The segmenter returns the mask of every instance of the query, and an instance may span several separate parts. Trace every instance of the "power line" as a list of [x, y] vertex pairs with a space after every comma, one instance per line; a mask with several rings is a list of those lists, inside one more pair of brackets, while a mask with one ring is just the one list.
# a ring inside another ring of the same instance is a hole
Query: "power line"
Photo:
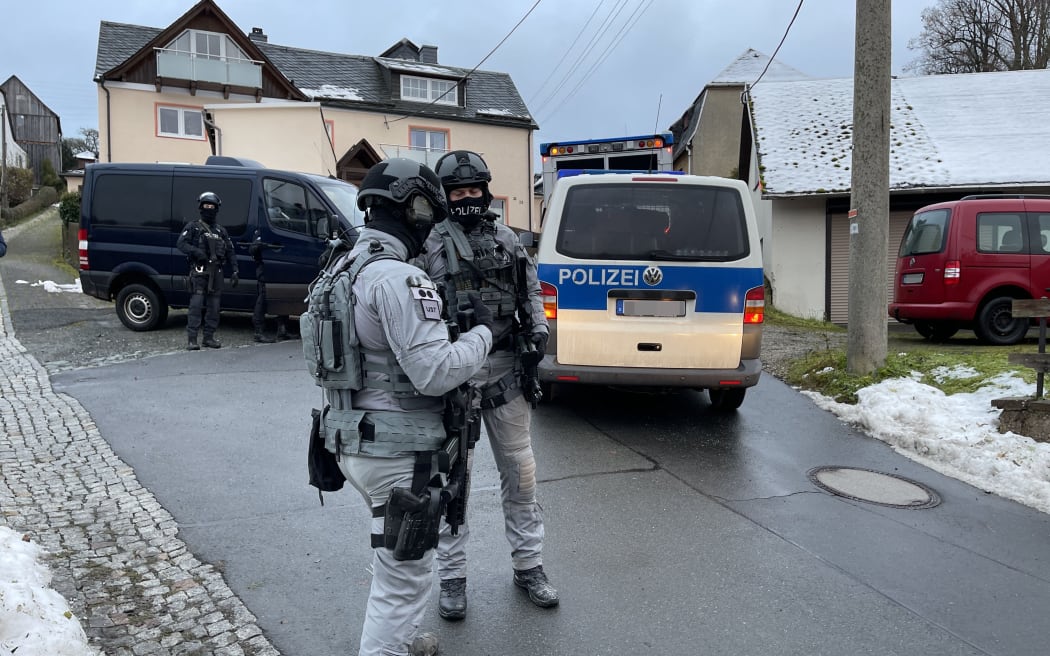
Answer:
[[606, 0], [599, 0], [597, 5], [568, 48], [555, 65], [547, 76], [527, 102], [529, 105], [537, 97], [556, 72], [568, 59], [569, 54], [579, 41], [584, 32], [594, 18], [594, 17]]
[[654, 0], [648, 0], [645, 4], [639, 5], [624, 23], [619, 31], [597, 60], [568, 94], [561, 99], [555, 107], [547, 114], [547, 118], [553, 116], [557, 111], [563, 105], [577, 93], [611, 54], [653, 3]]
[[792, 26], [802, 7], [804, 0], [800, 0], [791, 20], [788, 25], [780, 42], [757, 79], [749, 86], [753, 88], [762, 78], [775, 58], [781, 47], [784, 43]]

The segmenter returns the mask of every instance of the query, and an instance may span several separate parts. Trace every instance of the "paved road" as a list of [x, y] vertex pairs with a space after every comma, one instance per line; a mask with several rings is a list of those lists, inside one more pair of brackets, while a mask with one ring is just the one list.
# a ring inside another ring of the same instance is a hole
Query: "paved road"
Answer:
[[[470, 616], [460, 624], [443, 623], [432, 606], [427, 625], [440, 631], [446, 654], [856, 654], [1044, 654], [1044, 610], [1050, 606], [1050, 518], [930, 471], [845, 426], [772, 377], [764, 377], [735, 416], [712, 415], [700, 393], [652, 396], [602, 389], [571, 391], [533, 415], [541, 499], [547, 522], [546, 567], [562, 592], [563, 604], [552, 612], [535, 608], [510, 581], [509, 557], [499, 518], [497, 477], [484, 441], [479, 454], [471, 512]], [[17, 462], [21, 481], [38, 470], [51, 478], [15, 500], [16, 517], [4, 497], [6, 522], [65, 516], [82, 525], [92, 502], [110, 495], [119, 480], [133, 499], [112, 509], [106, 526], [138, 525], [186, 545], [176, 564], [192, 558], [188, 588], [241, 611], [225, 611], [233, 621], [207, 615], [217, 636], [247, 636], [241, 640], [203, 635], [174, 642], [162, 610], [124, 620], [144, 648], [115, 653], [262, 653], [272, 644], [281, 654], [319, 656], [354, 653], [369, 580], [365, 513], [351, 490], [329, 495], [323, 509], [305, 481], [305, 431], [309, 410], [320, 398], [305, 376], [297, 342], [195, 353], [185, 352], [45, 375], [38, 366], [12, 384], [5, 364], [4, 400], [17, 396], [18, 413], [51, 412], [48, 394], [63, 402], [63, 421], [21, 421], [20, 430], [38, 437], [33, 463]], [[818, 465], [849, 465], [907, 476], [937, 490], [944, 502], [928, 510], [898, 510], [835, 497], [812, 486], [805, 474]], [[39, 527], [50, 543], [119, 560], [129, 543], [71, 539], [69, 528]], [[71, 422], [82, 428], [98, 454], [65, 468], [60, 458], [81, 441]], [[85, 595], [87, 570], [70, 568], [68, 595]], [[123, 586], [148, 596], [158, 585], [131, 577]], [[113, 627], [88, 626], [91, 635], [113, 641]], [[5, 476], [16, 468], [6, 444], [0, 456]], [[88, 595], [73, 606], [98, 610], [103, 602]], [[26, 380], [54, 386], [37, 393]], [[187, 603], [169, 592], [163, 603]], [[192, 586], [199, 573], [207, 585]]]

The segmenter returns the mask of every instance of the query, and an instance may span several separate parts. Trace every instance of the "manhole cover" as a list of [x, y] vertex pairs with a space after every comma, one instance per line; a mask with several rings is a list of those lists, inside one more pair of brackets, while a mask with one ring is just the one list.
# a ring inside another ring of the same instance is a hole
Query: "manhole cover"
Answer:
[[826, 466], [815, 468], [808, 473], [808, 478], [817, 486], [835, 495], [859, 501], [897, 508], [916, 509], [932, 508], [940, 503], [940, 496], [930, 488], [918, 482], [895, 475], [859, 468]]

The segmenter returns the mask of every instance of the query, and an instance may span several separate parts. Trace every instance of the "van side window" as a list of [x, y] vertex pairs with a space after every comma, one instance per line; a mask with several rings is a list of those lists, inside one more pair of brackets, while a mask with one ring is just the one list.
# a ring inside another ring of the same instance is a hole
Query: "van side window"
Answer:
[[300, 185], [289, 181], [271, 178], [267, 178], [263, 180], [264, 200], [267, 218], [272, 227], [315, 237], [319, 218], [327, 216], [328, 212], [324, 205], [312, 192]]
[[91, 211], [93, 225], [104, 226], [134, 227], [164, 230], [170, 230], [169, 205], [171, 197], [172, 175], [151, 175], [107, 174], [99, 176], [92, 191], [92, 206]]
[[244, 178], [193, 176], [184, 176], [176, 175], [173, 186], [173, 195], [172, 204], [174, 217], [180, 226], [196, 219], [199, 215], [197, 200], [202, 192], [210, 191], [218, 195], [222, 203], [218, 215], [218, 222], [226, 228], [231, 237], [245, 236], [249, 219], [252, 194], [252, 180]]
[[998, 253], [1019, 253], [1026, 252], [1024, 233], [1024, 216], [1019, 213], [988, 213], [977, 213], [977, 248], [979, 252]]
[[[1037, 221], [1038, 229], [1040, 236], [1040, 243], [1039, 252], [1046, 254], [1050, 254], [1050, 213], [1035, 213], [1035, 217]], [[1034, 247], [1032, 252], [1037, 252]]]

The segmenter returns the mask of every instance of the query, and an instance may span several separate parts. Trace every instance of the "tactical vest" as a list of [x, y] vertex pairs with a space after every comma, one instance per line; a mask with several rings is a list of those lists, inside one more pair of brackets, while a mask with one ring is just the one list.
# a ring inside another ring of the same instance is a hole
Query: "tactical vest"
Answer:
[[434, 229], [439, 233], [442, 239], [447, 268], [446, 273], [445, 300], [454, 308], [459, 306], [457, 294], [472, 290], [478, 291], [484, 304], [492, 311], [494, 319], [507, 319], [515, 317], [516, 301], [516, 254], [509, 251], [495, 239], [496, 229], [492, 221], [483, 221], [480, 231], [464, 234], [462, 230], [450, 227], [449, 221], [437, 223]]
[[316, 383], [324, 389], [328, 403], [323, 415], [321, 427], [328, 450], [335, 453], [388, 456], [407, 451], [435, 451], [445, 439], [445, 432], [440, 412], [407, 412], [353, 409], [352, 393], [364, 389], [381, 390], [411, 406], [411, 400], [420, 396], [390, 350], [369, 350], [360, 344], [355, 329], [353, 283], [365, 266], [379, 259], [399, 259], [390, 254], [371, 251], [361, 254], [331, 271], [323, 270], [310, 288], [307, 311], [300, 316], [300, 329], [305, 360]]

